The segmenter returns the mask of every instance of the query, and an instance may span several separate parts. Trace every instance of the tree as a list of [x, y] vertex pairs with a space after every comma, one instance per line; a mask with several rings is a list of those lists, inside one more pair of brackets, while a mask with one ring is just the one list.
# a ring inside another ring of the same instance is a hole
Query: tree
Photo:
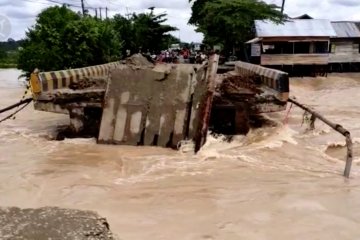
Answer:
[[176, 37], [170, 34], [165, 34], [164, 37], [163, 43], [161, 49], [166, 49], [172, 44], [177, 44], [181, 45], [182, 44], [179, 38]]
[[147, 14], [141, 14], [133, 16], [133, 21], [135, 32], [135, 39], [136, 45], [141, 47], [145, 51], [149, 50], [152, 51], [158, 51], [167, 48], [168, 40], [170, 40], [170, 36], [166, 33], [177, 30], [178, 29], [169, 25], [162, 24], [168, 19], [164, 18], [167, 15], [165, 14], [154, 15], [152, 11], [151, 13]]
[[279, 11], [279, 7], [273, 4], [268, 4], [262, 1], [256, 0], [189, 0], [193, 2], [192, 9], [192, 15], [189, 22], [197, 27], [197, 31], [204, 33], [204, 42], [211, 45], [220, 44], [228, 51], [240, 46], [247, 40], [248, 40], [254, 36], [253, 28], [254, 20], [269, 20], [277, 23], [281, 23], [287, 18]]
[[106, 63], [112, 61], [119, 60], [128, 48], [133, 52], [137, 52], [140, 48], [144, 51], [158, 51], [167, 47], [174, 39], [168, 32], [178, 30], [174, 27], [164, 24], [166, 14], [155, 15], [152, 13], [133, 14], [129, 19], [117, 14], [114, 18], [102, 20], [88, 15], [82, 15], [73, 11], [64, 5], [64, 6], [49, 7], [39, 14], [35, 25], [27, 31], [25, 39], [19, 52], [18, 67], [27, 73], [27, 75], [37, 68], [41, 71], [50, 71], [64, 69], [81, 67]]
[[54, 6], [46, 9], [38, 15], [36, 23], [26, 34], [26, 37], [19, 54], [18, 67], [27, 73], [32, 72], [36, 67], [43, 71], [47, 71], [81, 67], [92, 65], [105, 63], [112, 60], [120, 58], [121, 41], [119, 39], [119, 35], [113, 30], [112, 23], [105, 20], [104, 21], [93, 18], [89, 16], [82, 17], [65, 6]]
[[114, 29], [119, 35], [122, 41], [123, 48], [122, 51], [123, 56], [127, 55], [126, 54], [126, 50], [131, 50], [129, 51], [134, 52], [136, 48], [134, 40], [133, 28], [132, 21], [129, 19], [124, 17], [119, 14], [118, 14], [114, 16], [113, 21], [112, 19]]
[[0, 61], [2, 61], [2, 60], [7, 58], [7, 54], [5, 50], [4, 52], [4, 50], [0, 48]]
[[114, 16], [114, 28], [120, 35], [123, 41], [125, 50], [128, 49], [132, 52], [144, 51], [157, 52], [168, 47], [168, 44], [174, 42], [174, 37], [168, 33], [178, 29], [174, 27], [163, 23], [167, 21], [166, 14], [155, 15], [152, 10], [150, 13], [146, 13], [134, 14], [128, 19], [120, 15]]

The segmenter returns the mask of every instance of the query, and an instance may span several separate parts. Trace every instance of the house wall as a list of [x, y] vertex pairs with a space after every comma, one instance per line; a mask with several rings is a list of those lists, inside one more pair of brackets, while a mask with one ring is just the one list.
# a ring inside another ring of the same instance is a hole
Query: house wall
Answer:
[[329, 58], [329, 54], [262, 54], [261, 57], [261, 65], [315, 65], [327, 65], [328, 63]]
[[358, 42], [360, 41], [342, 39], [344, 40], [332, 40], [331, 43], [331, 51], [329, 61], [331, 63], [347, 63], [360, 62], [359, 44]]
[[[262, 39], [262, 46], [265, 46], [269, 44], [275, 44], [275, 50], [277, 46], [283, 46], [281, 51], [275, 51], [269, 52], [263, 49], [261, 53], [261, 65], [327, 65], [329, 62], [328, 46], [330, 41], [329, 37], [289, 37], [283, 38], [275, 37], [269, 38], [271, 37]], [[307, 51], [303, 45], [307, 43], [308, 44]], [[319, 51], [319, 43], [322, 50]], [[299, 47], [302, 45], [304, 47]]]

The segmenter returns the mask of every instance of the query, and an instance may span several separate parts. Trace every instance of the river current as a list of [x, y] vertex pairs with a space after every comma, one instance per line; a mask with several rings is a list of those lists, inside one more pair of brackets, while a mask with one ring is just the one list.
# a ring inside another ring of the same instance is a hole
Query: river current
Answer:
[[[237, 136], [231, 143], [209, 136], [207, 143], [196, 156], [191, 151], [191, 145], [187, 145], [178, 151], [154, 147], [144, 147], [97, 145], [94, 139], [66, 139], [62, 141], [51, 140], [59, 126], [67, 124], [69, 116], [37, 111], [30, 105], [10, 120], [0, 123], [0, 206], [16, 206], [24, 208], [50, 206], [93, 210], [109, 220], [111, 230], [123, 240], [163, 239], [196, 240], [222, 239], [227, 240], [247, 239], [251, 240], [314, 239], [360, 239], [360, 74], [332, 74], [327, 77], [291, 79], [291, 95], [326, 116], [329, 120], [342, 125], [351, 132], [354, 144], [354, 159], [350, 180], [342, 176], [345, 164], [345, 138], [319, 121], [315, 123], [316, 129], [309, 132], [307, 123], [303, 121], [303, 111], [293, 105], [287, 116], [287, 111], [264, 115], [275, 124], [253, 130], [246, 136]], [[18, 101], [24, 92], [24, 85], [18, 78], [20, 71], [14, 69], [0, 70], [0, 109]], [[7, 114], [0, 114], [1, 119]]]

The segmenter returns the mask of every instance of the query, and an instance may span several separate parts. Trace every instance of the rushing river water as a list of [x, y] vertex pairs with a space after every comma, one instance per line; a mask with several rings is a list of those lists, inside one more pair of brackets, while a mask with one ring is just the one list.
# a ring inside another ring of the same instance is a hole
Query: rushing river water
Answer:
[[[350, 180], [342, 178], [345, 162], [345, 140], [341, 135], [320, 122], [316, 122], [316, 131], [306, 131], [307, 125], [302, 123], [303, 111], [293, 106], [289, 114], [288, 123], [283, 125], [286, 112], [267, 115], [278, 126], [253, 130], [245, 137], [238, 136], [231, 144], [210, 137], [205, 147], [196, 156], [185, 149], [180, 151], [151, 147], [140, 147], [97, 145], [94, 139], [67, 139], [63, 141], [49, 141], [58, 126], [68, 123], [68, 116], [34, 111], [31, 105], [17, 115], [15, 120], [10, 120], [0, 123], [0, 206], [38, 207], [45, 206], [54, 206], [94, 210], [108, 219], [112, 231], [125, 240], [162, 239], [199, 240], [222, 239], [226, 240], [251, 239], [265, 240], [300, 239], [360, 239], [360, 106], [360, 74], [338, 74], [323, 78], [299, 78], [291, 80], [291, 92], [299, 101], [315, 108], [329, 119], [349, 129], [353, 137], [355, 156]], [[24, 92], [23, 86], [17, 78], [20, 73], [17, 69], [0, 70], [0, 108], [17, 102]]]

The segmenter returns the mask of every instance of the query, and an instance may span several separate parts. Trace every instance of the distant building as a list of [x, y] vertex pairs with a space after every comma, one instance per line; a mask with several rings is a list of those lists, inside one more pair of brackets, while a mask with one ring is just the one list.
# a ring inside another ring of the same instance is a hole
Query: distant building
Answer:
[[251, 45], [251, 61], [258, 64], [278, 68], [289, 71], [297, 68], [303, 71], [307, 69], [326, 69], [326, 71], [360, 71], [360, 22], [346, 21], [334, 21], [319, 19], [314, 19], [310, 16], [306, 14], [291, 19], [282, 24], [278, 24], [268, 21], [255, 20], [255, 24], [256, 38], [246, 42]]
[[330, 49], [330, 57], [329, 62], [332, 70], [341, 71], [350, 71], [355, 70], [359, 71], [360, 69], [360, 51], [359, 45], [360, 41], [360, 36], [359, 23], [350, 21], [340, 21], [338, 22], [333, 22], [331, 23], [336, 33], [336, 36], [331, 38]]
[[171, 51], [180, 50], [181, 48], [180, 49], [180, 44], [171, 44], [169, 50]]
[[309, 19], [292, 19], [282, 24], [278, 24], [267, 21], [255, 20], [256, 38], [247, 42], [252, 45], [251, 57], [260, 57], [260, 64], [267, 66], [300, 65], [328, 65], [329, 59], [329, 52], [330, 38], [337, 36], [329, 20]]
[[200, 43], [192, 43], [193, 49], [195, 51], [200, 51], [201, 49], [202, 44]]

